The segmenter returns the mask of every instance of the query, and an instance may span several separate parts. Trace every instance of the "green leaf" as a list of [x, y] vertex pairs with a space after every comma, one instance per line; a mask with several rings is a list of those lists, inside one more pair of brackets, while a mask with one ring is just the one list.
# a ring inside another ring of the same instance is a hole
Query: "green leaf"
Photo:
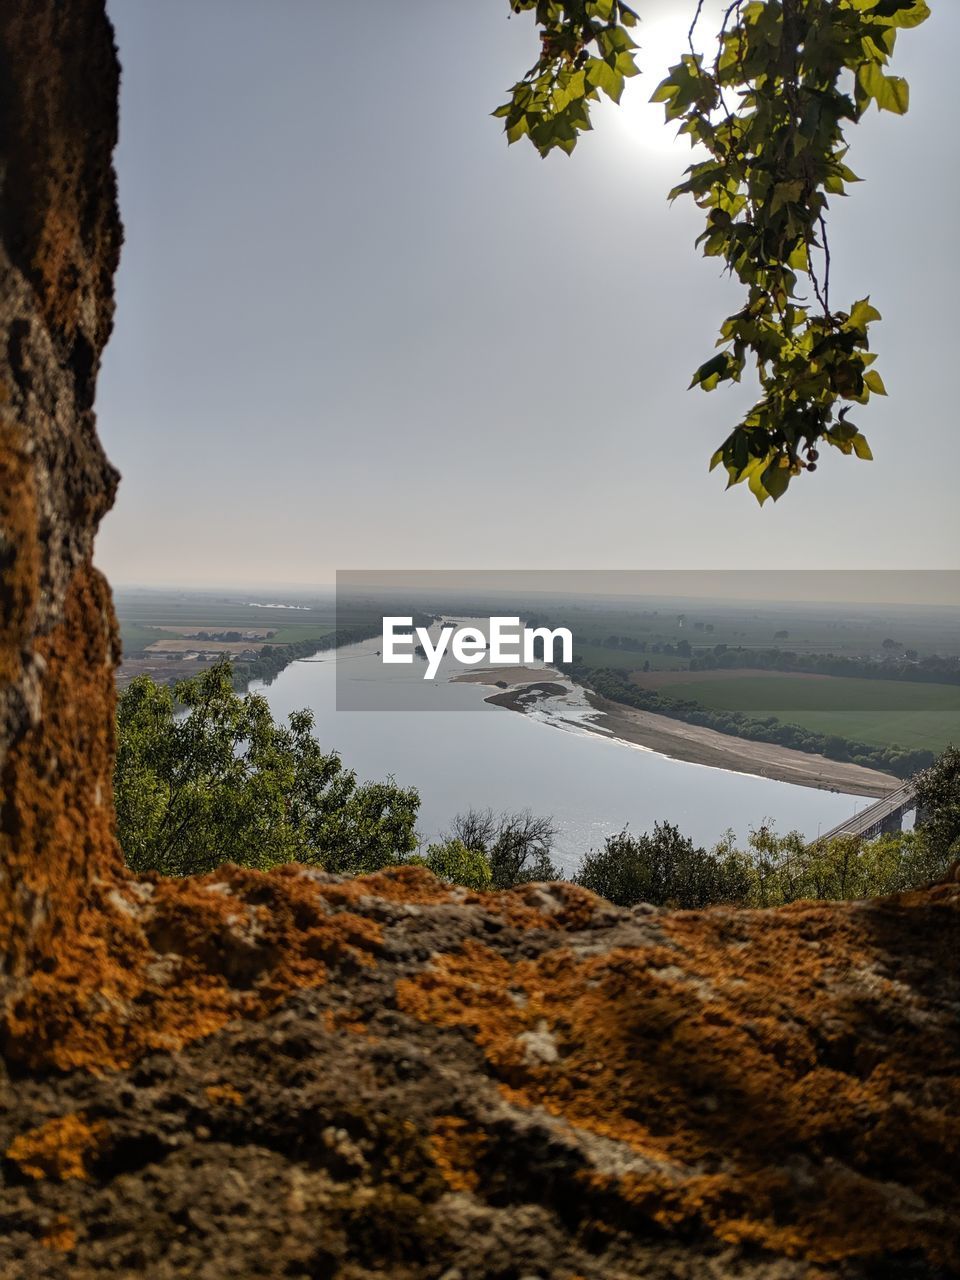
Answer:
[[586, 64], [586, 75], [588, 83], [604, 92], [614, 101], [619, 103], [624, 84], [624, 76], [600, 58], [589, 58]]
[[700, 366], [694, 374], [688, 389], [698, 385], [705, 391], [713, 390], [717, 386], [721, 376], [727, 371], [728, 361], [726, 353], [722, 353], [715, 356]]
[[855, 329], [861, 331], [865, 331], [869, 323], [880, 320], [882, 315], [870, 304], [868, 297], [854, 303], [848, 319], [844, 325], [844, 329]]
[[622, 27], [608, 27], [600, 32], [598, 36], [598, 43], [604, 54], [608, 56], [620, 51], [638, 48], [636, 43]]
[[889, 111], [896, 114], [903, 114], [907, 111], [909, 103], [909, 89], [906, 81], [900, 77], [885, 75], [880, 65], [874, 61], [861, 64], [857, 73], [857, 84], [867, 99], [873, 98], [877, 103], [878, 109]]
[[777, 456], [774, 461], [762, 472], [762, 483], [766, 493], [776, 501], [785, 493], [790, 482], [791, 474], [789, 463], [785, 457]]
[[866, 439], [859, 431], [853, 438], [852, 443], [854, 451], [858, 458], [865, 460], [873, 460], [872, 452]]
[[748, 486], [750, 490], [754, 495], [761, 506], [763, 505], [769, 495], [763, 484], [762, 471], [757, 467], [749, 477], [748, 482]]
[[[870, 457], [868, 443], [845, 417], [845, 402], [865, 403], [886, 391], [867, 348], [870, 325], [882, 317], [866, 297], [855, 302], [849, 314], [829, 309], [826, 300], [826, 217], [831, 196], [845, 195], [859, 177], [848, 167], [845, 129], [875, 101], [879, 109], [902, 115], [910, 105], [906, 81], [888, 73], [899, 29], [917, 26], [930, 15], [926, 0], [741, 0], [730, 6], [725, 0], [726, 28], [709, 54], [682, 53], [652, 94], [682, 136], [704, 151], [668, 196], [689, 195], [705, 215], [706, 227], [696, 243], [746, 288], [739, 310], [722, 326], [717, 353], [697, 370], [690, 384], [707, 391], [742, 378], [749, 363], [756, 366], [761, 394], [709, 461], [712, 470], [722, 466], [731, 485], [746, 482], [759, 501], [782, 496], [799, 467], [796, 448], [822, 440], [846, 454]], [[570, 153], [580, 133], [590, 128], [589, 104], [604, 96], [619, 102], [626, 78], [636, 74], [635, 44], [625, 28], [635, 26], [635, 15], [618, 0], [510, 0], [514, 12], [534, 12], [542, 45], [532, 69], [512, 88], [509, 103], [497, 110], [511, 142], [526, 134], [542, 156], [557, 148]], [[795, 7], [804, 29], [796, 68], [784, 55], [787, 15]]]
[[871, 16], [877, 16], [892, 27], [905, 29], [917, 27], [930, 16], [930, 10], [925, 0], [878, 0]]
[[506, 133], [508, 143], [512, 144], [517, 141], [522, 137], [529, 133], [529, 119], [525, 114], [513, 125], [507, 126]]
[[558, 86], [553, 95], [553, 104], [556, 111], [563, 111], [570, 103], [583, 97], [586, 91], [586, 79], [584, 70], [580, 69], [575, 72], [558, 78]]

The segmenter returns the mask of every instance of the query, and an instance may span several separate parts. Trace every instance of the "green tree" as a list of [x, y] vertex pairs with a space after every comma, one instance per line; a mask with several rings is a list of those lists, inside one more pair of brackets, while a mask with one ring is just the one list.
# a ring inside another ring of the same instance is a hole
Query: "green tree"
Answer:
[[918, 825], [937, 856], [944, 860], [944, 868], [949, 861], [960, 856], [960, 748], [951, 745], [932, 765], [915, 776], [914, 783], [917, 805]]
[[848, 837], [808, 844], [798, 831], [780, 835], [768, 822], [751, 831], [746, 849], [740, 849], [730, 832], [709, 852], [696, 846], [669, 823], [656, 824], [652, 833], [634, 837], [625, 831], [607, 839], [604, 849], [590, 853], [582, 860], [577, 882], [617, 905], [628, 906], [641, 902], [685, 908], [735, 904], [766, 908], [801, 900], [856, 899], [880, 896], [921, 887], [942, 875], [949, 861], [926, 840], [923, 831], [892, 833], [869, 841]]
[[697, 908], [716, 903], [745, 901], [750, 893], [752, 882], [749, 860], [733, 848], [710, 852], [698, 847], [670, 823], [656, 823], [652, 832], [633, 837], [625, 830], [607, 839], [604, 849], [586, 854], [577, 874], [577, 882], [617, 905], [630, 906], [641, 902], [685, 908]]
[[455, 837], [428, 845], [424, 863], [438, 878], [477, 890], [486, 890], [492, 887], [492, 873], [489, 861], [482, 850], [469, 848]]
[[[703, 0], [690, 0], [689, 46], [652, 96], [685, 136], [708, 152], [669, 194], [691, 196], [707, 216], [701, 243], [704, 255], [717, 258], [747, 289], [741, 308], [720, 325], [719, 351], [696, 370], [691, 384], [709, 392], [722, 382], [739, 382], [749, 360], [756, 368], [761, 396], [714, 453], [711, 468], [722, 464], [731, 485], [745, 481], [759, 502], [781, 497], [793, 477], [817, 469], [820, 442], [870, 460], [870, 447], [848, 413], [886, 391], [868, 350], [870, 325], [881, 317], [867, 297], [838, 310], [831, 300], [831, 260], [826, 221], [830, 197], [844, 195], [857, 176], [848, 166], [844, 124], [858, 121], [871, 105], [901, 115], [908, 109], [908, 84], [887, 70], [899, 30], [917, 26], [930, 15], [926, 0], [737, 0], [725, 7], [721, 29], [707, 55], [696, 47]], [[494, 114], [502, 118], [509, 143], [527, 137], [544, 157], [555, 149], [571, 153], [581, 132], [591, 129], [590, 106], [603, 95], [619, 102], [626, 79], [637, 74], [633, 30], [639, 15], [621, 0], [509, 0], [512, 12], [533, 11], [540, 30], [539, 58]]]
[[227, 861], [262, 869], [288, 861], [311, 863], [339, 873], [364, 872], [404, 860], [416, 845], [417, 790], [399, 788], [392, 782], [360, 784], [335, 753], [324, 752], [313, 735], [313, 714], [304, 710], [291, 715], [286, 726], [276, 724], [262, 695], [235, 693], [230, 662], [221, 660], [194, 678], [178, 683], [173, 690], [142, 675], [123, 691], [118, 704], [115, 791], [119, 841], [131, 868], [180, 875], [208, 871]]
[[529, 811], [494, 816], [492, 810], [471, 810], [454, 818], [453, 831], [446, 841], [458, 841], [469, 850], [482, 854], [490, 867], [492, 888], [506, 889], [522, 883], [560, 879], [560, 871], [549, 857], [556, 831], [551, 818], [533, 816]]
[[730, 832], [713, 852], [743, 858], [749, 870], [750, 885], [744, 901], [758, 907], [777, 906], [800, 900], [837, 900], [875, 897], [921, 887], [942, 875], [947, 861], [919, 831], [895, 832], [870, 840], [854, 837], [840, 837], [808, 844], [798, 831], [780, 835], [767, 823], [751, 832], [746, 851], [739, 851]]
[[839, 899], [855, 899], [879, 896], [921, 887], [937, 878], [945, 868], [945, 863], [921, 832], [893, 832], [865, 842], [849, 836], [824, 843], [819, 842], [809, 850], [806, 874], [814, 892], [802, 895]]

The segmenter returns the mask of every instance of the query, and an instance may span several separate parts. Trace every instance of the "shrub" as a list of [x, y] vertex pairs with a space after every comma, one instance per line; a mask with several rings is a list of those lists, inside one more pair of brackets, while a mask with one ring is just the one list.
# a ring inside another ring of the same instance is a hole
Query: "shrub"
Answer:
[[581, 864], [577, 878], [578, 882], [617, 905], [628, 906], [641, 902], [685, 908], [701, 907], [715, 903], [745, 901], [752, 886], [748, 860], [733, 849], [712, 853], [697, 847], [669, 823], [656, 823], [652, 832], [635, 837], [624, 831], [608, 838], [603, 849], [586, 855]]
[[441, 842], [429, 845], [426, 852], [425, 864], [438, 878], [477, 890], [490, 889], [492, 882], [492, 873], [489, 861], [482, 850], [469, 848], [459, 839], [452, 837]]
[[334, 872], [366, 872], [402, 860], [416, 847], [415, 826], [420, 797], [415, 789], [401, 789], [392, 782], [359, 784], [353, 771], [344, 768], [337, 754], [324, 752], [313, 735], [312, 712], [292, 713], [286, 726], [276, 724], [262, 695], [240, 695], [234, 691], [231, 663], [222, 661], [171, 689], [142, 676], [131, 682], [118, 701], [115, 788], [119, 840], [128, 863], [134, 870], [179, 875], [208, 871], [227, 861], [262, 869], [288, 861], [316, 864]]

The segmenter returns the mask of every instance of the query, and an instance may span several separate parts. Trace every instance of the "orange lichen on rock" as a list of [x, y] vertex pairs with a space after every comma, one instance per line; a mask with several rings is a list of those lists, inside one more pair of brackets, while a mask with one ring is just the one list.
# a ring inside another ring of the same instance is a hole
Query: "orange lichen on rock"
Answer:
[[96, 357], [109, 335], [113, 310], [113, 278], [118, 262], [122, 234], [116, 206], [116, 183], [110, 156], [117, 137], [117, 95], [119, 70], [110, 26], [100, 4], [84, 1], [67, 14], [52, 0], [5, 4], [0, 25], [0, 43], [7, 54], [6, 76], [14, 112], [9, 112], [2, 149], [7, 166], [5, 239], [8, 250], [35, 293], [45, 327], [70, 351], [79, 334]]
[[[407, 906], [426, 906], [447, 902], [455, 890], [438, 879], [424, 867], [412, 865], [396, 867], [355, 878], [336, 879], [328, 876], [324, 882], [324, 895], [331, 905], [362, 908], [362, 904], [377, 901]], [[296, 874], [292, 869], [286, 874]]]
[[0, 936], [10, 975], [26, 975], [47, 969], [71, 944], [70, 940], [100, 930], [96, 903], [98, 884], [122, 875], [122, 860], [113, 834], [112, 779], [114, 741], [112, 698], [104, 699], [103, 682], [111, 677], [116, 657], [116, 641], [109, 590], [101, 576], [93, 571], [75, 575], [64, 603], [64, 621], [37, 642], [35, 653], [37, 718], [8, 750], [0, 776], [3, 797], [0, 849], [6, 893], [0, 893]]
[[0, 526], [6, 546], [18, 545], [19, 553], [3, 572], [3, 608], [0, 612], [0, 683], [12, 683], [20, 676], [24, 647], [32, 631], [33, 615], [39, 590], [40, 559], [37, 535], [36, 495], [30, 460], [23, 435], [10, 423], [0, 419]]
[[432, 1156], [447, 1184], [454, 1191], [475, 1191], [479, 1183], [479, 1176], [476, 1168], [477, 1160], [488, 1145], [484, 1134], [471, 1129], [466, 1120], [456, 1116], [441, 1116], [434, 1122], [433, 1131], [428, 1140], [428, 1147]]
[[76, 1247], [77, 1239], [77, 1231], [69, 1218], [65, 1215], [58, 1215], [54, 1223], [41, 1237], [40, 1243], [43, 1247], [58, 1253], [69, 1253]]
[[393, 867], [380, 872], [328, 884], [324, 891], [330, 903], [358, 906], [376, 900], [408, 907], [450, 904], [480, 907], [517, 929], [568, 929], [581, 927], [595, 916], [598, 902], [595, 895], [577, 885], [565, 882], [523, 885], [507, 892], [480, 892], [440, 880], [424, 867], [410, 865]]
[[323, 1015], [323, 1024], [326, 1030], [331, 1033], [345, 1032], [358, 1035], [369, 1035], [369, 1027], [360, 1015], [359, 1011], [347, 1009], [343, 1010], [325, 1009]]
[[351, 911], [331, 909], [323, 884], [307, 873], [284, 867], [267, 875], [229, 866], [207, 876], [184, 880], [132, 879], [100, 887], [100, 911], [89, 908], [88, 930], [66, 937], [55, 963], [34, 973], [7, 1010], [3, 1030], [7, 1057], [30, 1067], [51, 1064], [61, 1069], [115, 1070], [154, 1050], [175, 1050], [242, 1017], [259, 1017], [297, 989], [324, 983], [331, 967], [343, 975], [376, 963], [382, 940], [381, 923]]
[[4, 68], [4, 125], [0, 142], [4, 195], [0, 260], [0, 732], [0, 938], [2, 996], [14, 995], [21, 979], [56, 958], [66, 938], [90, 927], [86, 908], [97, 879], [120, 873], [121, 861], [113, 834], [112, 791], [114, 671], [119, 655], [110, 591], [91, 565], [98, 520], [111, 506], [117, 478], [96, 435], [92, 410], [99, 359], [113, 320], [113, 286], [121, 237], [111, 153], [117, 130], [116, 97], [118, 70], [110, 26], [101, 5], [85, 0], [66, 8], [50, 0], [0, 6], [0, 59]]
[[[612, 1177], [597, 1169], [583, 1175], [594, 1189], [606, 1188], [662, 1229], [706, 1229], [719, 1241], [761, 1245], [772, 1252], [822, 1261], [923, 1248], [938, 1265], [960, 1265], [960, 1249], [937, 1215], [915, 1212], [892, 1187], [877, 1186], [874, 1166], [886, 1163], [911, 1185], [935, 1187], [941, 1175], [930, 1152], [960, 1149], [960, 1082], [957, 1075], [957, 1030], [945, 1008], [930, 1004], [896, 972], [898, 953], [907, 972], [920, 956], [955, 976], [959, 894], [935, 890], [933, 909], [919, 913], [903, 902], [798, 905], [775, 913], [723, 910], [659, 915], [648, 945], [589, 950], [563, 946], [531, 959], [509, 960], [477, 941], [435, 959], [423, 972], [396, 985], [399, 1008], [426, 1024], [469, 1028], [510, 1103], [551, 1113], [582, 1132], [626, 1146], [636, 1159]], [[923, 1114], [911, 1114], [911, 1155], [897, 1151], [899, 1118], [894, 1079], [928, 1096]], [[804, 1201], [796, 1161], [818, 1171]]]
[[204, 1092], [207, 1099], [213, 1104], [222, 1103], [234, 1106], [242, 1106], [244, 1102], [244, 1096], [239, 1090], [229, 1083], [206, 1086]]
[[89, 1176], [87, 1160], [98, 1151], [106, 1135], [106, 1125], [98, 1122], [89, 1122], [80, 1114], [69, 1114], [54, 1118], [16, 1138], [6, 1150], [6, 1156], [18, 1166], [22, 1173], [34, 1179], [50, 1178], [59, 1181], [70, 1179], [86, 1180]]
[[[263, 873], [229, 865], [205, 876], [172, 881], [158, 876], [100, 878], [74, 906], [73, 929], [60, 929], [54, 958], [30, 974], [0, 1020], [1, 1042], [9, 1059], [33, 1068], [115, 1070], [154, 1050], [175, 1050], [240, 1018], [259, 1017], [295, 991], [324, 983], [331, 969], [345, 979], [359, 967], [375, 965], [383, 947], [384, 918], [415, 924], [419, 910], [483, 911], [512, 929], [561, 931], [573, 927], [599, 906], [596, 897], [572, 885], [529, 885], [504, 894], [474, 894], [440, 881], [422, 867], [399, 867], [356, 879], [341, 879], [294, 865]], [[331, 1013], [343, 1030], [366, 1031], [363, 1018]]]

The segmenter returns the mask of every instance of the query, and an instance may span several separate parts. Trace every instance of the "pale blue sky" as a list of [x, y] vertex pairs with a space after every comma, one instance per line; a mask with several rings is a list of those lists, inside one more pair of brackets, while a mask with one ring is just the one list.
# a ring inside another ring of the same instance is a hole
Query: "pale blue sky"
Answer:
[[739, 289], [692, 248], [702, 217], [687, 201], [668, 207], [664, 196], [690, 158], [646, 100], [684, 41], [690, 0], [647, 0], [639, 36], [645, 75], [629, 84], [622, 109], [602, 109], [571, 159], [506, 145], [491, 111], [536, 53], [530, 16], [508, 19], [506, 0], [368, 0], [363, 5], [294, 0], [111, 0], [123, 71], [118, 169], [125, 235], [115, 332], [107, 351], [98, 399], [100, 433], [124, 480], [98, 541], [97, 561], [117, 583], [329, 582], [337, 568], [957, 567], [956, 260], [959, 3], [934, 0], [931, 22], [901, 37], [897, 70], [911, 81], [912, 108], [905, 120], [874, 113], [851, 133], [850, 165], [867, 181], [833, 211], [834, 305], [870, 294], [885, 318], [874, 339], [889, 395], [856, 415], [878, 459], [865, 465], [826, 449], [817, 475], [800, 477], [780, 504], [759, 509], [746, 491], [725, 492], [705, 464], [753, 391], [686, 392], [691, 371], [711, 354], [719, 321], [738, 305]]

